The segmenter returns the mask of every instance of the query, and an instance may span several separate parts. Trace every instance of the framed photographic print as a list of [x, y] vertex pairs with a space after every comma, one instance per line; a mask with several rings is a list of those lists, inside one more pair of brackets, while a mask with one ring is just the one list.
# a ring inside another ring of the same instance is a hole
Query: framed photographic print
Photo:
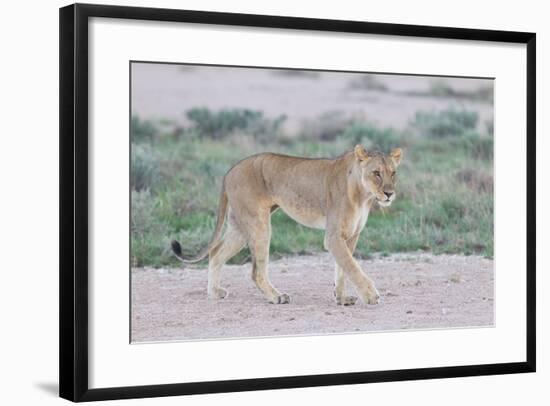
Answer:
[[535, 34], [529, 33], [194, 11], [77, 4], [60, 9], [60, 395], [69, 400], [84, 401], [529, 372], [535, 372]]

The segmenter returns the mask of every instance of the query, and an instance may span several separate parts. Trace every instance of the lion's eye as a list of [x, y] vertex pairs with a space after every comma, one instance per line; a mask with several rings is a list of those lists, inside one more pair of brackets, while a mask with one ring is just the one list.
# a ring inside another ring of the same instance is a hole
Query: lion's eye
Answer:
[[378, 171], [373, 171], [374, 176], [378, 177], [378, 178], [382, 177], [380, 175], [380, 172]]
[[396, 172], [392, 172], [391, 175], [392, 178], [394, 178], [396, 174]]

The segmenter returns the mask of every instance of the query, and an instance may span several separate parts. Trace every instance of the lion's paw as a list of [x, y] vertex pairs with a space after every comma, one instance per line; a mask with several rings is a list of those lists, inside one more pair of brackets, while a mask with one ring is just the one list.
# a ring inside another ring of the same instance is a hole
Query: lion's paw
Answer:
[[355, 305], [358, 299], [356, 296], [345, 296], [337, 300], [337, 303], [338, 305], [349, 306]]
[[380, 301], [380, 295], [376, 288], [373, 285], [369, 290], [367, 299], [367, 303], [371, 305], [375, 305], [379, 303]]
[[289, 304], [291, 300], [290, 296], [288, 294], [284, 293], [277, 296], [276, 296], [272, 302], [272, 303], [277, 304]]
[[216, 288], [208, 292], [208, 297], [211, 299], [223, 299], [227, 297], [229, 293], [228, 292], [226, 289], [219, 287], [220, 288]]

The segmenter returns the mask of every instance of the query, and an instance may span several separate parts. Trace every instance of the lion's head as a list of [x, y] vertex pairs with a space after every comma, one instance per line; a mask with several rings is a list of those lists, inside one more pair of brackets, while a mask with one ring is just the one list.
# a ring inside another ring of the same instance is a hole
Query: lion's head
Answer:
[[401, 161], [402, 155], [402, 151], [399, 147], [394, 149], [388, 154], [377, 152], [366, 151], [363, 146], [357, 145], [354, 150], [355, 156], [359, 163], [361, 180], [363, 187], [374, 195], [379, 205], [383, 207], [389, 207], [394, 200], [396, 195], [395, 189], [396, 181], [396, 170]]

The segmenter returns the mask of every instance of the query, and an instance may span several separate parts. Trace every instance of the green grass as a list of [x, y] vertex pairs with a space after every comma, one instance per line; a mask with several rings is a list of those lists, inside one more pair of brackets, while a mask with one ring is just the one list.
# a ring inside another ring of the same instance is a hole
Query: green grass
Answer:
[[[454, 120], [452, 136], [419, 135], [413, 123], [408, 131], [402, 132], [376, 127], [368, 123], [358, 122], [350, 123], [340, 136], [328, 140], [312, 137], [273, 137], [261, 140], [246, 130], [226, 135], [221, 139], [203, 134], [193, 125], [176, 135], [153, 123], [139, 121], [139, 132], [132, 135], [132, 206], [131, 231], [132, 265], [137, 266], [169, 266], [179, 264], [169, 252], [170, 239], [181, 240], [185, 254], [194, 254], [209, 241], [213, 231], [222, 177], [231, 166], [241, 159], [257, 152], [268, 151], [315, 157], [334, 157], [351, 148], [358, 142], [387, 151], [397, 145], [405, 149], [404, 161], [398, 171], [397, 199], [389, 209], [373, 209], [357, 246], [356, 255], [366, 257], [376, 252], [387, 253], [423, 250], [439, 253], [479, 254], [493, 257], [493, 200], [492, 137], [476, 134], [471, 127], [471, 113], [465, 112], [466, 120]], [[271, 258], [287, 255], [315, 253], [323, 249], [324, 232], [300, 226], [280, 210], [272, 216]], [[426, 119], [437, 128], [438, 117], [442, 128], [449, 123], [449, 116], [435, 116]], [[249, 252], [245, 250], [231, 261], [240, 264], [249, 258]], [[153, 131], [145, 136], [142, 128]], [[430, 113], [419, 113], [427, 118]]]
[[478, 120], [478, 115], [475, 111], [461, 110], [450, 108], [450, 109], [439, 111], [421, 111], [417, 112], [412, 123], [413, 127], [423, 136], [431, 138], [459, 137], [463, 136], [465, 132], [472, 131], [476, 128]]

